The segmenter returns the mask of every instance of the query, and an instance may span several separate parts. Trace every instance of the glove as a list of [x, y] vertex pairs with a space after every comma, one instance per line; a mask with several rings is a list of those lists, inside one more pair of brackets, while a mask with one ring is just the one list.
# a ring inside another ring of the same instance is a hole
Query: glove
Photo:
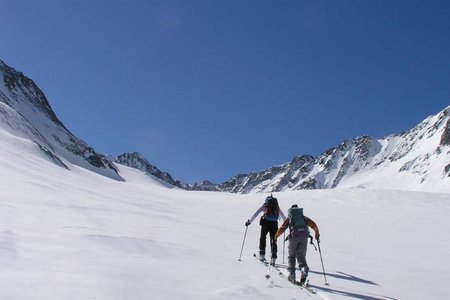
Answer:
[[249, 226], [251, 224], [250, 220], [247, 220], [245, 224], [245, 226]]
[[318, 232], [315, 236], [315, 239], [318, 241], [316, 242], [320, 242], [320, 235]]

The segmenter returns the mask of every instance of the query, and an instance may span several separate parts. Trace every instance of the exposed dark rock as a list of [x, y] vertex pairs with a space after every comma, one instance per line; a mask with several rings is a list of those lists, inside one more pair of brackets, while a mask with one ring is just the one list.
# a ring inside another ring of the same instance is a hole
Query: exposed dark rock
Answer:
[[313, 178], [310, 178], [310, 179], [301, 183], [300, 188], [301, 189], [310, 190], [317, 189], [317, 180]]
[[440, 145], [443, 146], [449, 146], [450, 144], [450, 119], [449, 119], [446, 124], [445, 128], [441, 136]]
[[163, 172], [153, 165], [148, 162], [145, 158], [143, 158], [141, 154], [137, 152], [133, 152], [129, 153], [124, 153], [118, 156], [115, 160], [117, 163], [131, 167], [142, 171], [150, 175], [152, 175], [174, 186], [178, 186], [177, 182], [173, 179], [171, 175], [165, 172]]
[[449, 178], [450, 176], [450, 162], [445, 168], [445, 172]]
[[62, 160], [58, 157], [51, 151], [45, 147], [37, 143], [36, 144], [43, 153], [47, 156], [56, 164], [68, 170], [70, 170], [70, 168], [65, 164], [64, 164]]

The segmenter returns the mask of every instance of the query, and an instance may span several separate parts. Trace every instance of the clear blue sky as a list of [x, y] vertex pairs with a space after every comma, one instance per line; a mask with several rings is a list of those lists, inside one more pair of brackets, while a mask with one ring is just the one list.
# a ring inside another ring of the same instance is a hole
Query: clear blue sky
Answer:
[[437, 113], [450, 104], [450, 1], [346, 1], [340, 0], [244, 1], [114, 1], [33, 1], [0, 1], [0, 58], [33, 79], [43, 90], [60, 119], [75, 134], [102, 153], [115, 155], [129, 151], [139, 151], [152, 163], [181, 180], [193, 182], [205, 179], [221, 182], [238, 173], [246, 173], [289, 161], [296, 155], [308, 154], [317, 155], [343, 141], [363, 134], [379, 137], [409, 129], [429, 115]]

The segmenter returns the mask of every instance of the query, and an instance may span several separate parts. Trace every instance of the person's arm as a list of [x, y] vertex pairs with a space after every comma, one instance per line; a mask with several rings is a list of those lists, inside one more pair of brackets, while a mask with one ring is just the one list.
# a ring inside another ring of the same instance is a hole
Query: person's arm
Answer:
[[282, 210], [281, 209], [280, 207], [279, 212], [279, 217], [281, 217], [284, 222], [286, 219], [286, 218]]
[[287, 229], [289, 225], [289, 220], [287, 219], [286, 218], [282, 225], [277, 231], [275, 235], [275, 239], [276, 239], [285, 232], [286, 228]]
[[319, 230], [317, 225], [314, 221], [309, 218], [305, 216], [306, 225], [314, 230], [315, 234], [316, 241], [317, 240], [319, 240], [320, 234], [319, 235]]
[[249, 225], [252, 221], [253, 223], [253, 221], [264, 209], [264, 203], [254, 214], [248, 221]]

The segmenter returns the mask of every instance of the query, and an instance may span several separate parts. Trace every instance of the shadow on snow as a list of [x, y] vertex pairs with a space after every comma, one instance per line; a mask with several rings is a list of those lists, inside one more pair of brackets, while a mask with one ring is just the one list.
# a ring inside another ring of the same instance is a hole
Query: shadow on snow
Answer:
[[310, 287], [326, 292], [333, 294], [336, 294], [349, 297], [354, 299], [373, 300], [396, 300], [398, 299], [390, 297], [382, 296], [373, 296], [361, 294], [354, 292], [340, 290], [319, 286], [310, 284]]
[[[327, 287], [319, 286], [310, 284], [310, 287], [326, 292], [343, 296], [346, 296], [354, 299], [371, 300], [397, 300], [396, 298], [384, 296], [374, 296], [362, 294], [355, 292], [340, 290]], [[365, 284], [373, 285], [377, 286], [378, 284], [372, 281], [342, 272], [338, 272], [336, 273], [326, 273], [326, 277], [331, 277], [342, 280], [346, 280], [360, 283]], [[276, 267], [281, 268], [287, 269], [287, 265], [283, 264], [276, 264]], [[320, 275], [324, 274], [321, 272], [310, 270], [309, 273]], [[295, 269], [298, 270], [298, 268]]]
[[[342, 272], [337, 272], [337, 274], [330, 273], [326, 273], [326, 277], [327, 276], [339, 279], [352, 281], [360, 283], [374, 285], [378, 285], [378, 284], [372, 281], [368, 280], [352, 275]], [[287, 269], [288, 266], [284, 264], [276, 264], [275, 266], [279, 268], [282, 268]], [[323, 273], [321, 272], [310, 270], [309, 273], [317, 274], [319, 275], [323, 275]], [[296, 270], [300, 270], [297, 267]]]
[[[374, 285], [378, 285], [378, 284], [372, 281], [368, 280], [358, 277], [342, 272], [337, 272], [337, 274], [330, 273], [326, 273], [326, 276], [329, 276], [334, 278], [352, 281], [360, 283]], [[323, 275], [323, 273], [322, 272], [312, 271], [311, 270], [308, 272], [315, 274]]]

